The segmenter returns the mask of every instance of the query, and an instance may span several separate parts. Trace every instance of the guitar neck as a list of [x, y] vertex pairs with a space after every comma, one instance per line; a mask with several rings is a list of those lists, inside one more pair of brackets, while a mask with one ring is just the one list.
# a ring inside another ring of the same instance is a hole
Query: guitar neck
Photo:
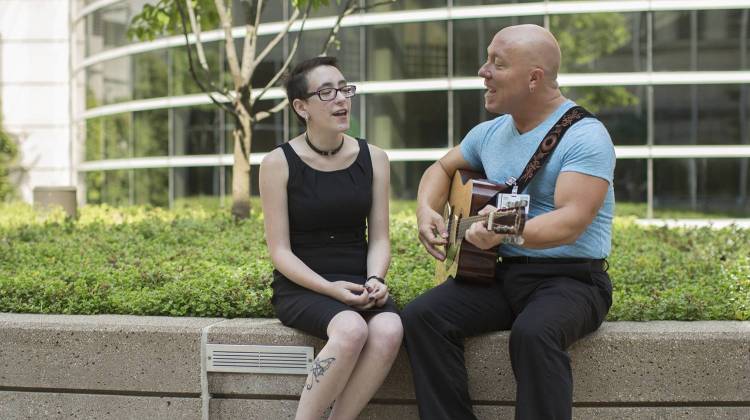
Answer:
[[488, 215], [476, 215], [474, 216], [466, 217], [460, 220], [457, 231], [457, 238], [463, 238], [465, 233], [470, 227], [473, 223], [486, 220], [488, 219]]

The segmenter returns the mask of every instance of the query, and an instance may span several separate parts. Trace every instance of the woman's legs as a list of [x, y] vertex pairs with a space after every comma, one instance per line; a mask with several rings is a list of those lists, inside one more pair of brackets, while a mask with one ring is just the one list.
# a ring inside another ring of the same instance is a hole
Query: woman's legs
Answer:
[[381, 385], [389, 371], [400, 349], [403, 335], [401, 320], [398, 314], [387, 312], [374, 315], [368, 322], [367, 340], [346, 386], [337, 398], [329, 419], [342, 420], [352, 420], [356, 418]]
[[312, 371], [308, 376], [301, 395], [295, 419], [300, 420], [313, 419], [318, 420], [332, 403], [341, 393], [348, 380], [364, 346], [368, 338], [368, 326], [362, 316], [353, 311], [343, 311], [334, 316], [328, 325], [327, 332], [329, 339], [326, 345], [322, 348], [314, 362]]

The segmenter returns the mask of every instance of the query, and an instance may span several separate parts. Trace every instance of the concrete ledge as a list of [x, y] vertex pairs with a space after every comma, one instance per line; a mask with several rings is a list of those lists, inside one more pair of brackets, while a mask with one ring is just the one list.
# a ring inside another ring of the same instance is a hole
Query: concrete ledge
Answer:
[[5, 419], [33, 420], [48, 419], [89, 419], [93, 420], [112, 419], [174, 419], [201, 420], [201, 400], [196, 398], [150, 397], [61, 393], [27, 392], [0, 392], [0, 418]]
[[[0, 314], [0, 419], [53, 418], [202, 418], [200, 354], [201, 332], [208, 327], [208, 343], [284, 345], [311, 345], [318, 351], [324, 342], [283, 326], [273, 319], [214, 319], [119, 316], [80, 316]], [[606, 322], [601, 329], [570, 348], [575, 380], [574, 416], [581, 419], [688, 418], [750, 419], [750, 322]], [[216, 373], [208, 373], [208, 390], [213, 396], [209, 406], [210, 419], [293, 419], [297, 397], [304, 382], [304, 376]], [[466, 340], [466, 353], [471, 392], [479, 419], [512, 418], [515, 387], [507, 353], [508, 332], [499, 332]], [[417, 419], [408, 359], [402, 350], [386, 382], [360, 419]]]
[[0, 386], [14, 388], [114, 391], [125, 393], [158, 393], [162, 395], [200, 395], [200, 336], [202, 327], [222, 321], [219, 319], [121, 316], [117, 315], [85, 316], [16, 314], [0, 314]]
[[[574, 374], [574, 400], [578, 403], [714, 403], [721, 402], [750, 404], [750, 322], [686, 322], [665, 321], [644, 323], [626, 322], [605, 323], [598, 331], [575, 344], [570, 350]], [[477, 401], [510, 404], [515, 400], [515, 385], [508, 355], [508, 332], [500, 332], [468, 339], [465, 345], [471, 396]], [[244, 344], [313, 345], [317, 353], [324, 343], [282, 326], [275, 320], [237, 319], [216, 325], [208, 335], [209, 343]], [[210, 373], [211, 392], [220, 394], [241, 396], [264, 395], [291, 397], [298, 393], [304, 381], [303, 377], [293, 376], [247, 375]], [[414, 400], [414, 394], [408, 360], [402, 351], [384, 385], [376, 395], [378, 399]]]

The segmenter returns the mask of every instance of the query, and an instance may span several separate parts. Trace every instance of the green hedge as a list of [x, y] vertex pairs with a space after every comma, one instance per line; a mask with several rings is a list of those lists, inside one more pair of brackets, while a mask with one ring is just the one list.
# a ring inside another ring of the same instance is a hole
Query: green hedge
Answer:
[[[27, 204], [0, 204], [0, 312], [87, 314], [106, 313], [148, 315], [241, 317], [272, 317], [270, 301], [271, 268], [263, 235], [262, 213], [255, 211], [249, 220], [235, 223], [226, 209], [184, 206], [174, 211], [143, 207], [113, 208], [105, 205], [83, 207], [77, 222], [67, 221], [61, 211], [43, 214], [34, 212]], [[711, 319], [750, 320], [750, 231], [736, 228], [716, 229], [673, 229], [640, 227], [630, 218], [616, 218], [610, 272], [615, 288], [614, 304], [608, 320], [648, 320], [663, 319], [686, 320]], [[394, 298], [401, 307], [432, 285], [433, 262], [417, 243], [412, 203], [394, 205], [391, 226], [393, 260], [388, 279]]]

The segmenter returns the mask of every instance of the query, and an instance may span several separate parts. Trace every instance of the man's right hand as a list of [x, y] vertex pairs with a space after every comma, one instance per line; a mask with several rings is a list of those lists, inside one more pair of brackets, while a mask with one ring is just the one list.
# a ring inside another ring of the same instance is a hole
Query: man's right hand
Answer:
[[441, 215], [431, 208], [427, 206], [421, 206], [417, 211], [417, 221], [419, 232], [419, 240], [430, 254], [437, 259], [441, 261], [445, 260], [445, 255], [443, 251], [438, 248], [447, 244], [448, 235], [442, 215]]
[[364, 285], [345, 281], [335, 281], [330, 283], [326, 294], [335, 299], [350, 306], [360, 307], [370, 303], [369, 294]]

